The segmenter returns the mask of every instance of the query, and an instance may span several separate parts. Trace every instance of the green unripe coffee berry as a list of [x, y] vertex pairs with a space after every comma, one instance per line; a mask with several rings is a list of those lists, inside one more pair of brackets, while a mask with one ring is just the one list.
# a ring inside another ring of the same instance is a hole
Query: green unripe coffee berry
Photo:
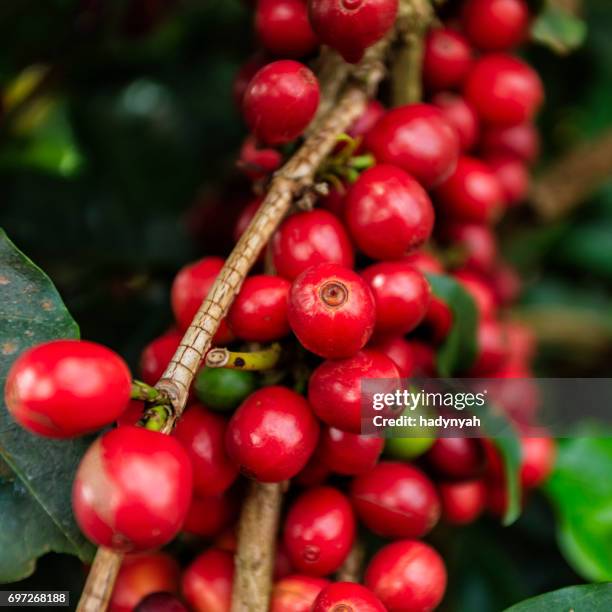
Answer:
[[436, 438], [414, 438], [391, 438], [386, 441], [384, 453], [396, 459], [410, 461], [422, 455], [431, 447]]
[[257, 378], [253, 372], [220, 368], [212, 368], [204, 367], [198, 372], [194, 384], [194, 390], [199, 400], [210, 409], [220, 411], [230, 411], [238, 407], [243, 400], [257, 388]]

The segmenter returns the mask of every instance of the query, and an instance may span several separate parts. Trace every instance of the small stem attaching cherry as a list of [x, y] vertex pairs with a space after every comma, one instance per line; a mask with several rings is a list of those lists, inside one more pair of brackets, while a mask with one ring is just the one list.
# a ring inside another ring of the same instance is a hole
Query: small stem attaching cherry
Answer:
[[273, 369], [277, 364], [281, 354], [281, 346], [277, 342], [268, 347], [259, 351], [245, 352], [240, 352], [230, 351], [224, 348], [216, 348], [209, 351], [206, 357], [206, 366], [213, 368], [226, 368], [247, 371], [265, 371]]

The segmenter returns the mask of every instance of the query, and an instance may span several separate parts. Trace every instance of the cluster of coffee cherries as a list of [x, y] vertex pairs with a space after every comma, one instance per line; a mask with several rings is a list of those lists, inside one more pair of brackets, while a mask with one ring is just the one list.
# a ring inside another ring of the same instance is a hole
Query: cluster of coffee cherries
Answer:
[[[431, 29], [425, 42], [423, 82], [428, 102], [386, 109], [381, 101], [371, 101], [321, 171], [330, 186], [316, 207], [297, 207], [280, 226], [216, 332], [213, 344], [233, 350], [264, 352], [273, 342], [281, 345], [281, 360], [269, 373], [203, 366], [196, 376], [186, 411], [171, 436], [140, 426], [144, 404], [131, 399], [131, 375], [123, 361], [108, 349], [86, 341], [54, 341], [27, 351], [14, 363], [6, 385], [7, 404], [15, 420], [35, 434], [60, 438], [82, 435], [118, 422], [94, 443], [82, 460], [74, 482], [73, 507], [80, 528], [96, 544], [127, 553], [110, 604], [114, 612], [193, 609], [197, 612], [229, 611], [236, 549], [236, 523], [248, 478], [263, 483], [292, 483], [281, 516], [270, 611], [275, 612], [373, 611], [428, 612], [439, 606], [448, 581], [443, 557], [424, 539], [441, 520], [454, 526], [472, 523], [486, 510], [501, 516], [507, 507], [504, 466], [492, 441], [468, 438], [381, 438], [361, 434], [361, 381], [436, 376], [436, 352], [457, 324], [452, 306], [433, 293], [427, 275], [451, 275], [472, 298], [478, 312], [477, 357], [462, 373], [472, 377], [524, 379], [526, 392], [536, 343], [528, 327], [506, 320], [505, 309], [520, 293], [520, 279], [498, 253], [495, 225], [505, 211], [521, 203], [528, 187], [528, 167], [538, 154], [538, 135], [532, 121], [544, 98], [538, 74], [511, 52], [525, 39], [531, 15], [525, 0], [467, 0], [453, 5], [443, 24]], [[238, 73], [234, 89], [251, 132], [241, 149], [239, 166], [260, 190], [288, 154], [284, 146], [301, 137], [318, 111], [320, 86], [306, 62], [322, 43], [335, 48], [347, 62], [355, 62], [391, 29], [399, 7], [396, 0], [259, 0], [254, 7], [256, 32], [263, 50]], [[146, 346], [141, 359], [141, 379], [152, 386], [159, 379], [225, 262], [209, 255], [180, 269], [170, 291], [175, 326]], [[544, 434], [522, 437], [521, 481], [525, 492], [543, 483], [553, 467], [555, 442]], [[356, 546], [360, 529], [387, 541], [366, 558], [362, 584], [332, 580]], [[204, 546], [183, 571], [171, 554], [157, 551], [181, 533], [199, 538]], [[499, 397], [499, 404], [518, 425], [530, 421], [537, 407], [535, 392]], [[245, 207], [235, 227], [236, 239], [243, 233], [263, 200], [260, 195]]]

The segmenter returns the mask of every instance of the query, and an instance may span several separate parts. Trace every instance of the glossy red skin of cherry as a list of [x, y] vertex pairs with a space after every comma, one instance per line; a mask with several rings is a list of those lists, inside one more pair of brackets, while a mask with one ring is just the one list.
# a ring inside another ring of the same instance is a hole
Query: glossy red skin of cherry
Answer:
[[424, 274], [430, 273], [433, 274], [443, 274], [445, 271], [444, 267], [441, 262], [436, 256], [429, 252], [421, 250], [409, 254], [404, 257], [403, 260], [409, 263]]
[[366, 49], [382, 38], [391, 28], [395, 20], [398, 9], [398, 0], [309, 0], [309, 15], [314, 30], [318, 36], [321, 43], [326, 44], [338, 51], [348, 63], [355, 63], [360, 61]]
[[427, 312], [431, 298], [431, 288], [429, 283], [422, 273], [404, 260], [393, 262], [382, 262], [369, 266], [360, 273], [372, 291], [376, 304], [376, 316], [375, 335], [385, 337], [405, 334], [416, 328], [423, 320]]
[[326, 579], [318, 577], [302, 575], [290, 575], [280, 580], [274, 585], [271, 596], [270, 612], [311, 612], [312, 606], [322, 589], [329, 585], [330, 581]]
[[498, 258], [498, 248], [496, 236], [489, 226], [475, 223], [453, 223], [444, 228], [443, 235], [447, 242], [461, 249], [463, 257], [462, 264], [464, 268], [478, 272], [491, 272], [495, 266]]
[[486, 160], [488, 164], [495, 174], [502, 188], [506, 206], [515, 206], [523, 202], [526, 198], [529, 190], [530, 182], [529, 172], [525, 164], [514, 156], [495, 156]]
[[442, 517], [445, 522], [454, 525], [465, 525], [474, 522], [482, 513], [486, 507], [487, 499], [487, 488], [483, 479], [479, 479], [456, 482], [444, 482], [439, 485], [439, 491], [442, 507]]
[[15, 421], [32, 433], [51, 438], [69, 438], [90, 433], [114, 422], [126, 409], [130, 400], [131, 386], [131, 373], [121, 357], [106, 347], [92, 342], [72, 340], [56, 340], [33, 347], [21, 354], [11, 367], [7, 376], [5, 388], [5, 399], [8, 410]]
[[334, 215], [340, 219], [344, 219], [345, 199], [348, 188], [343, 185], [342, 187], [331, 186], [328, 195], [321, 197], [320, 202], [321, 207]]
[[347, 497], [333, 487], [325, 486], [311, 489], [301, 494], [292, 505], [286, 517], [283, 532], [283, 541], [292, 564], [298, 571], [315, 576], [325, 576], [338, 570], [350, 551], [355, 539], [356, 522], [351, 505]]
[[460, 148], [461, 152], [467, 152], [473, 149], [478, 140], [480, 130], [478, 117], [472, 105], [465, 101], [460, 95], [448, 92], [442, 92], [433, 97], [432, 104], [440, 109], [444, 117], [455, 130], [459, 138]]
[[357, 353], [369, 340], [373, 332], [376, 316], [374, 299], [368, 286], [358, 274], [351, 270], [337, 264], [324, 263], [309, 268], [294, 281], [290, 292], [288, 314], [290, 326], [300, 342], [306, 349], [324, 358], [333, 359], [347, 358]]
[[427, 88], [432, 91], [451, 89], [461, 86], [470, 69], [473, 60], [472, 51], [468, 42], [462, 34], [450, 28], [437, 28], [429, 31], [426, 38], [423, 65], [423, 79]]
[[549, 436], [534, 437], [526, 436], [521, 438], [522, 455], [520, 476], [523, 487], [528, 488], [538, 487], [547, 480], [554, 468], [556, 457], [556, 444], [554, 439]]
[[483, 472], [485, 465], [485, 456], [482, 445], [478, 440], [471, 438], [438, 438], [426, 455], [427, 462], [436, 472], [446, 478], [457, 479], [469, 479], [477, 477]]
[[378, 100], [370, 100], [367, 105], [364, 111], [352, 125], [346, 133], [353, 138], [363, 138], [373, 129], [376, 124], [382, 117], [386, 111], [385, 107]]
[[243, 101], [243, 113], [248, 126], [259, 140], [268, 145], [278, 145], [290, 142], [302, 134], [316, 113], [320, 96], [319, 86], [316, 76], [303, 64], [290, 60], [279, 60], [265, 66], [257, 72], [247, 87]]
[[495, 375], [504, 365], [508, 358], [508, 345], [506, 331], [502, 324], [493, 319], [484, 319], [479, 322], [477, 333], [477, 357], [469, 372], [472, 377], [485, 377]]
[[130, 425], [136, 425], [143, 415], [145, 408], [145, 404], [143, 401], [135, 400], [130, 400], [126, 409], [117, 420], [117, 426]]
[[384, 354], [392, 360], [396, 366], [399, 372], [401, 378], [409, 378], [414, 371], [415, 367], [415, 355], [411, 344], [402, 337], [398, 336], [385, 339], [372, 345], [371, 348]]
[[83, 533], [97, 545], [124, 552], [139, 552], [163, 546], [177, 534], [187, 516], [192, 494], [192, 467], [188, 456], [179, 443], [172, 437], [134, 426], [124, 426], [106, 433], [95, 441], [84, 456], [77, 471], [73, 485], [72, 504], [76, 520]]
[[305, 0], [258, 0], [255, 15], [255, 30], [257, 37], [264, 48], [272, 54], [283, 57], [296, 58], [306, 55], [315, 50], [318, 44], [318, 40], [311, 27], [308, 17], [308, 12]]
[[415, 540], [400, 540], [384, 547], [373, 557], [366, 569], [364, 582], [380, 599], [388, 612], [431, 612], [436, 608], [442, 599], [446, 588], [447, 574], [443, 560], [435, 550], [425, 543]]
[[143, 598], [152, 593], [162, 591], [173, 593], [178, 593], [179, 587], [180, 569], [175, 559], [166, 553], [154, 553], [127, 555], [123, 560], [112, 593], [108, 608], [109, 612], [131, 612]]
[[244, 95], [250, 82], [256, 73], [267, 64], [264, 54], [258, 52], [248, 59], [239, 69], [235, 75], [232, 87], [232, 92], [234, 103], [238, 109], [242, 109]]
[[475, 223], [493, 223], [498, 219], [503, 209], [504, 197], [503, 191], [498, 179], [488, 165], [474, 157], [460, 156], [455, 171], [435, 191], [435, 199], [440, 211], [445, 217], [456, 222]]
[[415, 179], [399, 168], [390, 165], [380, 164], [363, 172], [357, 181], [351, 187], [345, 200], [345, 215], [350, 234], [360, 250], [373, 259], [382, 260], [400, 259], [405, 254], [423, 245], [430, 237], [434, 223], [434, 210], [428, 195]]
[[177, 596], [166, 592], [156, 592], [147, 596], [134, 608], [134, 612], [190, 612]]
[[463, 6], [462, 15], [462, 24], [463, 30], [472, 44], [480, 50], [485, 51], [502, 51], [509, 50], [521, 44], [527, 38], [530, 17], [529, 8], [525, 0], [466, 0]]
[[268, 342], [280, 339], [287, 335], [290, 331], [287, 312], [288, 308], [288, 297], [291, 285], [287, 280], [278, 276], [266, 275], [255, 275], [247, 278], [244, 283], [228, 314], [227, 320], [231, 330], [240, 339], [252, 342]]
[[221, 494], [209, 496], [193, 496], [183, 527], [183, 531], [207, 538], [213, 538], [235, 522], [238, 517], [238, 500], [234, 491], [227, 491]]
[[449, 176], [455, 168], [459, 152], [459, 139], [454, 129], [447, 121], [439, 109], [429, 104], [411, 104], [388, 111], [368, 135], [365, 145], [374, 155], [379, 164], [392, 164], [399, 167], [416, 179], [426, 190], [434, 187]]
[[359, 475], [372, 469], [376, 464], [382, 452], [384, 445], [384, 439], [379, 437], [367, 436], [345, 432], [331, 427], [323, 427], [319, 441], [318, 454], [321, 460], [332, 472], [343, 475]]
[[181, 582], [181, 591], [186, 601], [193, 610], [208, 612], [226, 612], [230, 610], [232, 586], [234, 573], [234, 559], [232, 554], [222, 550], [211, 548], [199, 555], [184, 571]]
[[256, 142], [254, 136], [247, 136], [242, 145], [237, 166], [246, 176], [252, 180], [256, 180], [264, 178], [268, 176], [282, 165], [282, 154], [275, 149], [259, 147]]
[[391, 359], [382, 353], [368, 349], [360, 352], [350, 358], [339, 360], [329, 360], [324, 362], [315, 369], [309, 381], [308, 398], [315, 413], [323, 422], [332, 427], [351, 433], [359, 434], [361, 430], [361, 379], [366, 378], [395, 379], [399, 378], [399, 371]]
[[284, 387], [270, 386], [256, 391], [247, 398], [234, 414], [229, 423], [226, 434], [226, 446], [228, 453], [244, 474], [261, 482], [280, 482], [293, 477], [306, 465], [317, 444], [319, 432], [319, 425], [307, 401], [300, 395]]
[[436, 295], [432, 295], [425, 318], [423, 322], [429, 333], [431, 340], [436, 344], [442, 343], [448, 336], [452, 328], [454, 321], [454, 315], [450, 306], [442, 299]]
[[472, 297], [481, 320], [488, 320], [493, 319], [497, 311], [497, 306], [494, 293], [481, 276], [469, 270], [462, 269], [455, 271], [454, 276], [468, 293]]
[[272, 252], [273, 262], [276, 272], [281, 276], [292, 281], [308, 268], [321, 263], [334, 263], [352, 269], [354, 262], [353, 248], [344, 226], [336, 216], [327, 210], [316, 209], [311, 211], [297, 213], [287, 218], [276, 232], [272, 241]]
[[[225, 263], [221, 257], [206, 257], [182, 268], [174, 279], [171, 289], [171, 305], [176, 320], [181, 330], [187, 330], [200, 306], [206, 297], [216, 278]], [[232, 337], [226, 322], [222, 320], [214, 339], [214, 344], [225, 344], [231, 341]]]
[[411, 465], [398, 462], [382, 461], [369, 472], [354, 478], [351, 488], [351, 500], [359, 518], [370, 530], [379, 535], [392, 538], [421, 537], [428, 533], [439, 520], [441, 511], [440, 502], [434, 485], [422, 471]]
[[312, 607], [312, 612], [386, 612], [386, 608], [374, 593], [362, 585], [350, 582], [338, 582], [325, 587], [320, 593], [316, 599]]
[[517, 58], [504, 54], [488, 54], [477, 61], [467, 78], [464, 89], [464, 97], [472, 105], [483, 122], [492, 125], [509, 126], [518, 124], [531, 120], [538, 111], [544, 100], [543, 86], [537, 73], [529, 66]]
[[140, 357], [140, 372], [142, 380], [149, 385], [155, 385], [162, 375], [165, 369], [175, 353], [183, 336], [178, 331], [171, 330], [150, 342], [143, 350]]
[[202, 404], [192, 404], [182, 416], [172, 434], [184, 449], [192, 462], [194, 479], [193, 477], [194, 494], [201, 496], [217, 495], [224, 492], [231, 486], [238, 476], [238, 470], [227, 454], [225, 447], [225, 438], [227, 426], [227, 422], [222, 416], [207, 409]]
[[479, 146], [480, 150], [485, 157], [490, 157], [500, 155], [504, 156], [509, 155], [517, 158], [528, 164], [531, 164], [536, 161], [539, 155], [540, 147], [540, 140], [538, 131], [534, 124], [530, 122], [526, 122], [518, 125], [506, 127], [504, 126], [489, 126], [482, 132]]
[[324, 484], [327, 480], [331, 473], [327, 465], [321, 460], [320, 455], [317, 449], [306, 465], [296, 476], [293, 481], [297, 484], [303, 487], [308, 488]]

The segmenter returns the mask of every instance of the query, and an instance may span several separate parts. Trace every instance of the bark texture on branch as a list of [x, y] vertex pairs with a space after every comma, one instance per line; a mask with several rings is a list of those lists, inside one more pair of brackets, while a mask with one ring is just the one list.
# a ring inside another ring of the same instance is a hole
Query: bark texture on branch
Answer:
[[123, 555], [104, 548], [99, 548], [92, 566], [77, 608], [77, 612], [100, 612], [106, 610], [111, 596], [116, 578], [122, 563]]
[[275, 557], [276, 539], [284, 489], [283, 483], [265, 484], [252, 481], [242, 509], [239, 523], [238, 538], [239, 545], [235, 559], [235, 576], [233, 585], [232, 604], [231, 612], [268, 611], [271, 588], [262, 588], [262, 585], [271, 585]]
[[579, 146], [549, 168], [534, 183], [530, 192], [530, 202], [541, 217], [547, 220], [555, 220], [567, 214], [584, 201], [601, 184], [612, 177], [612, 129], [595, 139]]

